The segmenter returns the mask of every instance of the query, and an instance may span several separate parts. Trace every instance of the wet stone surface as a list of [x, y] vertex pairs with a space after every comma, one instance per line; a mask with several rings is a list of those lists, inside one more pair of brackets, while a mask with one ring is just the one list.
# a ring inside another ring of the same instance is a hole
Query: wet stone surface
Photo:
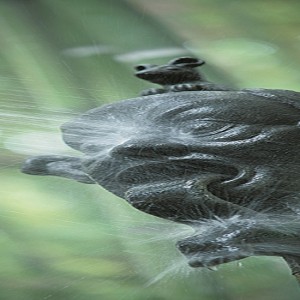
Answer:
[[[212, 266], [254, 255], [276, 255], [284, 257], [294, 273], [299, 272], [300, 254], [299, 210], [300, 206], [300, 93], [284, 90], [253, 89], [236, 91], [209, 83], [199, 73], [190, 70], [202, 64], [199, 60], [188, 58], [179, 58], [163, 66], [141, 65], [136, 68], [138, 77], [162, 85], [162, 88], [142, 92], [143, 96], [103, 106], [84, 113], [61, 127], [65, 143], [83, 155], [79, 157], [55, 156], [40, 156], [29, 158], [24, 164], [22, 171], [29, 174], [61, 176], [84, 183], [98, 184], [127, 201], [134, 207], [146, 213], [177, 222], [188, 224], [195, 228], [195, 234], [177, 243], [177, 247], [187, 258], [190, 265], [194, 267]], [[177, 73], [170, 80], [165, 73], [160, 80], [155, 80], [146, 72], [165, 72], [166, 67]], [[196, 77], [191, 81], [182, 76], [187, 70]], [[206, 229], [198, 233], [198, 228]]]

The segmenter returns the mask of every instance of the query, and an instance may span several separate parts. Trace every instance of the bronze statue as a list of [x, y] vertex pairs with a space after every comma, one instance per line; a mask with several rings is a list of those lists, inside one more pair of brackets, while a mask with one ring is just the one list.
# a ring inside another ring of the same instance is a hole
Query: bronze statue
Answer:
[[[41, 156], [30, 158], [25, 162], [22, 171], [29, 174], [62, 176], [85, 183], [97, 183], [142, 211], [166, 219], [187, 224], [195, 228], [195, 234], [177, 243], [177, 247], [187, 258], [192, 267], [208, 267], [254, 255], [270, 255], [283, 256], [296, 276], [300, 273], [300, 93], [286, 90], [254, 89], [234, 90], [209, 83], [193, 68], [204, 63], [194, 58], [178, 58], [163, 66], [140, 65], [136, 68], [138, 77], [163, 85], [162, 89], [154, 89], [144, 92], [146, 96], [125, 100], [90, 110], [62, 126], [63, 138], [66, 144], [85, 155], [78, 157], [56, 156]], [[176, 68], [170, 79], [162, 70], [171, 66]], [[159, 71], [162, 75], [146, 74], [146, 70]]]

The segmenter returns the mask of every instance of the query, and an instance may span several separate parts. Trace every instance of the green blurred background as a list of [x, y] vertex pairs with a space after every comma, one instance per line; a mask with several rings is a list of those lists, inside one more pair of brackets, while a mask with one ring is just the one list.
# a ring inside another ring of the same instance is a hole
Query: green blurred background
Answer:
[[210, 80], [240, 87], [261, 87], [300, 90], [300, 23], [299, 18], [300, 4], [299, 0], [254, 0], [248, 1], [226, 0], [110, 0], [0, 0], [0, 166], [1, 170], [0, 211], [0, 299], [27, 300], [47, 299], [162, 300], [176, 299], [227, 300], [295, 300], [300, 298], [300, 290], [284, 262], [279, 258], [251, 258], [219, 267], [217, 271], [188, 269], [173, 243], [189, 229], [136, 211], [125, 202], [97, 186], [86, 185], [59, 178], [29, 176], [20, 173], [19, 169], [25, 158], [31, 155], [72, 153], [61, 141], [59, 126], [79, 113], [103, 104], [135, 96], [144, 88], [150, 86], [132, 76], [134, 65], [141, 63], [161, 63], [181, 55], [196, 55], [206, 60], [209, 64], [202, 68]]

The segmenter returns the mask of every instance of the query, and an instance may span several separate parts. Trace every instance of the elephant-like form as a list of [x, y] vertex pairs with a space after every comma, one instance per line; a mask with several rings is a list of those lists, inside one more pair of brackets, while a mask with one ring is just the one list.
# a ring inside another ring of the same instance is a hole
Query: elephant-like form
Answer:
[[[194, 234], [178, 242], [177, 247], [186, 256], [188, 264], [193, 267], [208, 267], [256, 255], [270, 255], [281, 256], [285, 259], [295, 275], [300, 273], [300, 93], [286, 90], [256, 89], [232, 90], [214, 85], [197, 83], [198, 89], [179, 80], [161, 92], [148, 92], [143, 96], [114, 103], [93, 109], [62, 125], [63, 141], [82, 155], [74, 157], [68, 156], [40, 156], [28, 158], [21, 171], [28, 174], [61, 176], [90, 184], [98, 184], [114, 194], [128, 201], [133, 207], [151, 215], [192, 226], [195, 230]], [[138, 67], [138, 72], [144, 71], [147, 67]]]

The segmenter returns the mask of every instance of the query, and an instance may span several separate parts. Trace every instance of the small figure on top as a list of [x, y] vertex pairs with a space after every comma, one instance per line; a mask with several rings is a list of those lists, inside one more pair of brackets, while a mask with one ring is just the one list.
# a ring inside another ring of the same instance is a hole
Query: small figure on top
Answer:
[[164, 65], [155, 65], [147, 64], [137, 65], [135, 68], [136, 72], [135, 75], [139, 78], [153, 83], [160, 84], [162, 88], [154, 88], [145, 90], [140, 94], [143, 96], [159, 94], [171, 92], [192, 91], [217, 91], [232, 90], [230, 89], [207, 81], [203, 75], [198, 72], [195, 68], [206, 64], [203, 60], [191, 57], [181, 57], [172, 60]]

